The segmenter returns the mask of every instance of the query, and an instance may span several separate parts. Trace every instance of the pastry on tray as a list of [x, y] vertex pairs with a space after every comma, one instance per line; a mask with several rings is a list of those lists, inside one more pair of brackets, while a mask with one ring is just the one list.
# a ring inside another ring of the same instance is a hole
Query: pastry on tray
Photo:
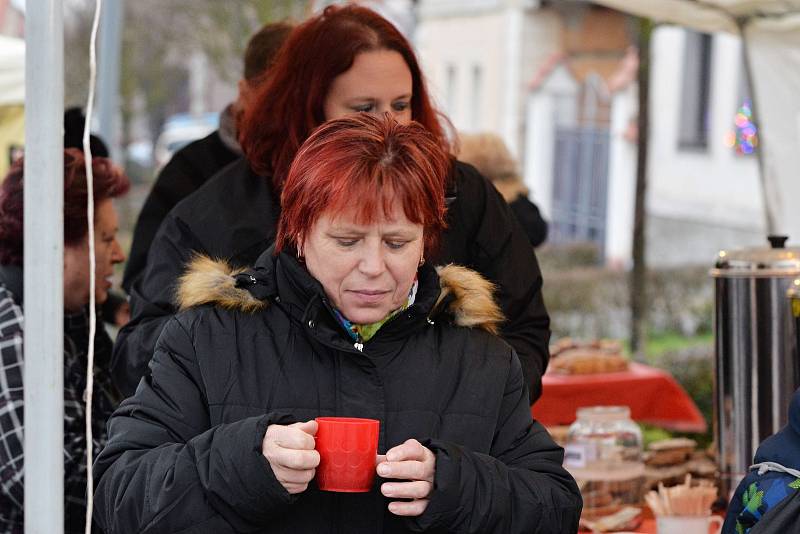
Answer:
[[624, 371], [628, 369], [628, 361], [622, 356], [618, 354], [605, 353], [597, 350], [583, 349], [570, 349], [551, 359], [548, 371], [559, 374], [592, 374]]

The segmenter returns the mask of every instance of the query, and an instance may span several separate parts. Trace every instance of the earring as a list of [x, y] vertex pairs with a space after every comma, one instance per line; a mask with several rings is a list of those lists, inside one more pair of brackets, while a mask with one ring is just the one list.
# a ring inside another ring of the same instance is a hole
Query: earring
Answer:
[[419, 263], [419, 267], [421, 267], [425, 264], [425, 260], [424, 257], [425, 256], [421, 257]]
[[304, 257], [300, 248], [298, 247], [296, 251], [296, 258], [299, 263], [304, 263]]

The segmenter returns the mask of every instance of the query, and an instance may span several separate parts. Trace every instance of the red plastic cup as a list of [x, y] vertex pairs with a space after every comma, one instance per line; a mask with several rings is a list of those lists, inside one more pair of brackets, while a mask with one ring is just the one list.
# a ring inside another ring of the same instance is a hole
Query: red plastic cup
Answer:
[[316, 436], [316, 449], [320, 455], [320, 463], [316, 471], [316, 479], [319, 489], [326, 491], [345, 492], [369, 492], [372, 488], [375, 474], [377, 449], [380, 421], [373, 419], [338, 417], [317, 417], [318, 429]]

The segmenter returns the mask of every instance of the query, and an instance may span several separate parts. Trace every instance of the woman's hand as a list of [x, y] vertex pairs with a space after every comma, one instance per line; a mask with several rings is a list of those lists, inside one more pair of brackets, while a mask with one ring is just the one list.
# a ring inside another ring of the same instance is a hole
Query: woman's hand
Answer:
[[306, 422], [296, 423], [287, 426], [274, 424], [268, 426], [262, 443], [262, 453], [269, 463], [276, 478], [290, 494], [300, 493], [306, 490], [309, 482], [314, 478], [316, 468], [321, 460], [319, 454], [315, 449], [315, 443], [314, 436], [319, 428], [315, 419]]
[[389, 450], [385, 456], [378, 456], [377, 472], [380, 477], [399, 480], [382, 483], [381, 492], [385, 497], [401, 499], [413, 499], [410, 501], [393, 501], [389, 503], [388, 508], [391, 513], [401, 516], [420, 516], [425, 510], [429, 502], [428, 497], [433, 489], [436, 457], [433, 452], [414, 439], [410, 439], [403, 443]]

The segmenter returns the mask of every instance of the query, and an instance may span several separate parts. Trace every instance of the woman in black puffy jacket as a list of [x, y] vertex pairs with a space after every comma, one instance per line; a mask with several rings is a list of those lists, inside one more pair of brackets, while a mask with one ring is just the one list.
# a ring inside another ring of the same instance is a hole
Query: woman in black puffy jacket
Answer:
[[[532, 422], [520, 363], [513, 349], [495, 335], [503, 316], [492, 298], [493, 286], [474, 271], [453, 264], [436, 270], [425, 260], [446, 225], [443, 190], [450, 159], [423, 126], [365, 115], [327, 122], [301, 148], [285, 181], [276, 243], [249, 270], [231, 269], [224, 263], [197, 256], [180, 282], [179, 299], [184, 310], [169, 322], [160, 337], [149, 371], [134, 396], [123, 403], [109, 422], [109, 442], [96, 463], [95, 517], [106, 532], [178, 532], [395, 533], [415, 531], [493, 533], [576, 532], [582, 502], [575, 482], [561, 466], [564, 454], [539, 423]], [[313, 476], [321, 458], [315, 449], [316, 416], [368, 417], [380, 421], [375, 484], [368, 493], [336, 493], [319, 490]]]

